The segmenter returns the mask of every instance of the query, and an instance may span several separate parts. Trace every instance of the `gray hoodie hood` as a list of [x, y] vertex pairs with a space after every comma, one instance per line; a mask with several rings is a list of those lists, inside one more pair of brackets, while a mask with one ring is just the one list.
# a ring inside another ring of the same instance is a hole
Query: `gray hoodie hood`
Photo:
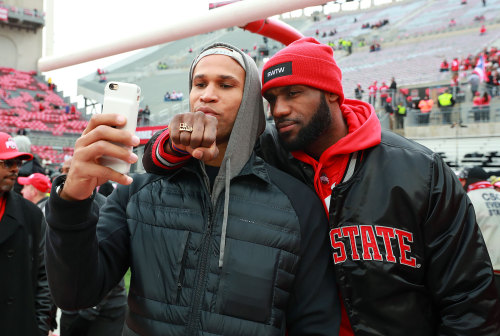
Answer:
[[[242, 100], [238, 112], [230, 137], [223, 161], [218, 174], [215, 180], [212, 192], [212, 203], [215, 205], [219, 196], [223, 190], [225, 193], [224, 214], [220, 250], [219, 267], [222, 267], [224, 252], [229, 200], [230, 180], [239, 174], [251, 155], [255, 144], [259, 136], [263, 131], [265, 127], [265, 118], [261, 93], [261, 85], [258, 70], [254, 60], [234, 46], [224, 43], [219, 42], [211, 45], [204, 49], [200, 54], [193, 62], [191, 66], [189, 78], [189, 88], [191, 91], [192, 85], [192, 76], [194, 68], [198, 62], [202, 57], [214, 54], [223, 54], [234, 59], [245, 69], [246, 73]], [[227, 52], [219, 52], [221, 48], [226, 48]]]

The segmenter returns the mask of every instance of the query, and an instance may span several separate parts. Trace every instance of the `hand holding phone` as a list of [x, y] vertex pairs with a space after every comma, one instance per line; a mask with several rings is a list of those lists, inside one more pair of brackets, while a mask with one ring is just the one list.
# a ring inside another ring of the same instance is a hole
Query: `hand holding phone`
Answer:
[[[102, 113], [105, 114], [113, 113], [123, 115], [127, 120], [125, 125], [119, 128], [128, 131], [134, 135], [137, 125], [137, 120], [141, 91], [140, 87], [134, 84], [118, 82], [108, 82], [105, 87]], [[115, 158], [106, 156], [102, 156], [99, 161], [103, 165], [111, 168], [123, 174], [127, 174], [130, 169], [130, 164], [122, 160]], [[132, 151], [132, 147], [126, 147], [131, 153]]]

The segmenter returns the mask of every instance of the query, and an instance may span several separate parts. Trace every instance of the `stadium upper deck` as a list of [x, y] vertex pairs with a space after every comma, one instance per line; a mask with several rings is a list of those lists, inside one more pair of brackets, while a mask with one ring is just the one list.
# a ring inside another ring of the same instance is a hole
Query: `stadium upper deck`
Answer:
[[[446, 76], [438, 72], [439, 63], [445, 58], [461, 57], [479, 52], [483, 47], [495, 44], [500, 40], [500, 15], [500, 0], [488, 1], [487, 7], [483, 7], [480, 0], [469, 0], [466, 6], [455, 0], [432, 1], [424, 0], [415, 0], [402, 2], [344, 14], [332, 13], [330, 21], [324, 17], [317, 22], [305, 17], [293, 20], [291, 24], [306, 35], [315, 36], [316, 30], [325, 31], [335, 28], [337, 32], [336, 36], [318, 37], [323, 43], [340, 38], [356, 40], [363, 38], [368, 45], [372, 40], [381, 43], [381, 51], [370, 53], [367, 47], [359, 47], [355, 44], [353, 54], [347, 57], [343, 51], [335, 51], [336, 58], [344, 74], [344, 90], [347, 96], [352, 96], [355, 85], [360, 82], [365, 89], [373, 80], [388, 81], [393, 75], [400, 85], [411, 85], [423, 83], [450, 82]], [[253, 47], [263, 45], [261, 36], [236, 28], [232, 30], [222, 30], [177, 41], [147, 49], [137, 55], [108, 69], [107, 80], [133, 81], [141, 85], [144, 99], [141, 106], [148, 104], [152, 111], [176, 110], [179, 104], [162, 101], [166, 91], [188, 92], [187, 73], [193, 55], [209, 43], [216, 41], [228, 42], [248, 50], [251, 55], [256, 56], [258, 63], [263, 59]], [[104, 83], [99, 83], [97, 74], [91, 74], [79, 80], [79, 93], [101, 102]], [[387, 18], [390, 23], [379, 29], [361, 29], [362, 23], [374, 23]], [[488, 31], [486, 35], [479, 37], [479, 23], [473, 18], [484, 15]], [[281, 43], [270, 41], [267, 46], [271, 54], [281, 48]], [[166, 62], [168, 70], [156, 70], [157, 62]], [[454, 27], [448, 27], [449, 19], [453, 17], [458, 24]], [[187, 52], [191, 47], [193, 54]]]

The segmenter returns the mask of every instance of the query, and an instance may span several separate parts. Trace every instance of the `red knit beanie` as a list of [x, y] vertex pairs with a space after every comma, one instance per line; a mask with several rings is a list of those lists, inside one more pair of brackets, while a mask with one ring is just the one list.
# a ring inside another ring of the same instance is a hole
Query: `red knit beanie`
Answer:
[[267, 90], [276, 87], [295, 85], [305, 85], [338, 95], [340, 105], [344, 102], [344, 96], [341, 81], [342, 77], [341, 70], [337, 65], [333, 57], [333, 51], [331, 47], [320, 43], [312, 37], [304, 37], [295, 41], [278, 52], [266, 62], [263, 68], [262, 79], [262, 91], [263, 95]]

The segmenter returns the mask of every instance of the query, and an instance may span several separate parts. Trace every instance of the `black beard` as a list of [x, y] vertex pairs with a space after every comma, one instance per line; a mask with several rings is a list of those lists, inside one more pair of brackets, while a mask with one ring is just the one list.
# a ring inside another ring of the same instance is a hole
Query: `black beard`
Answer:
[[315, 113], [308, 124], [303, 127], [298, 133], [295, 139], [288, 141], [280, 137], [280, 141], [284, 148], [289, 151], [304, 150], [315, 142], [330, 126], [332, 122], [331, 113], [324, 94], [325, 93], [321, 93], [320, 103]]

